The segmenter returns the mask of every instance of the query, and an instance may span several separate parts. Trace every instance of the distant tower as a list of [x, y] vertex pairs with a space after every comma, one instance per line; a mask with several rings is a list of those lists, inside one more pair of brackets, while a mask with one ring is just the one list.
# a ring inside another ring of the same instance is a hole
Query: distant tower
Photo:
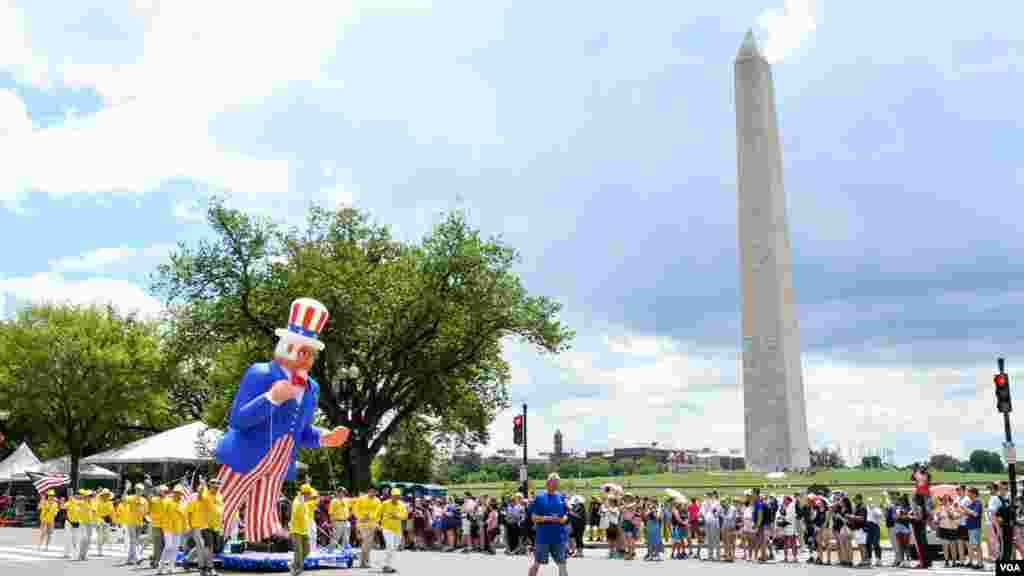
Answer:
[[742, 381], [744, 392], [745, 452], [747, 468], [757, 471], [769, 471], [803, 469], [809, 467], [809, 447], [799, 334], [792, 278], [792, 255], [786, 218], [786, 204], [783, 186], [782, 160], [773, 89], [771, 67], [758, 50], [752, 33], [748, 31], [734, 63], [736, 99], [738, 185], [738, 219], [743, 343], [742, 354]]
[[560, 459], [563, 454], [563, 436], [560, 430], [556, 430], [554, 436], [554, 450], [553, 454], [556, 459]]

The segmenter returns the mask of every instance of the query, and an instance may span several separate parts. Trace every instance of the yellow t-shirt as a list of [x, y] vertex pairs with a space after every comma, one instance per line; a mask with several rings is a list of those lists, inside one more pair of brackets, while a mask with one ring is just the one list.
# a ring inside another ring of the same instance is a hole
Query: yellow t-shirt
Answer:
[[92, 499], [83, 499], [79, 505], [79, 522], [86, 524], [96, 524], [98, 520], [98, 516], [96, 507], [97, 505], [96, 501]]
[[358, 526], [365, 527], [376, 527], [379, 515], [379, 510], [381, 503], [377, 498], [364, 495], [356, 500], [353, 508], [357, 519]]
[[40, 517], [41, 521], [52, 524], [60, 508], [60, 506], [56, 500], [48, 499], [40, 502], [39, 507]]
[[121, 521], [126, 526], [141, 526], [146, 513], [146, 500], [142, 497], [132, 495], [125, 498], [121, 505], [123, 509]]
[[409, 517], [404, 502], [397, 500], [393, 500], [389, 499], [380, 504], [379, 509], [379, 515], [382, 529], [393, 533], [402, 534], [401, 522]]
[[290, 528], [290, 533], [302, 536], [308, 536], [310, 524], [312, 520], [312, 510], [301, 494], [294, 498], [292, 505]]
[[214, 530], [218, 532], [222, 531], [224, 503], [223, 495], [218, 492], [216, 496], [212, 495], [208, 488], [204, 488], [199, 499], [203, 504], [203, 508], [205, 515], [205, 521], [208, 529]]
[[199, 499], [194, 499], [185, 506], [191, 528], [196, 529], [208, 529], [208, 515], [204, 505]]
[[348, 521], [350, 517], [349, 499], [335, 498], [330, 501], [329, 508], [329, 515], [332, 521]]
[[103, 519], [107, 517], [112, 517], [115, 511], [115, 506], [111, 500], [103, 499], [97, 499], [95, 502], [95, 506], [98, 519]]
[[131, 513], [130, 506], [127, 501], [122, 501], [115, 505], [114, 518], [114, 522], [119, 525], [128, 526], [129, 524]]
[[150, 499], [149, 511], [151, 526], [155, 528], [163, 528], [163, 519], [165, 504], [165, 499], [159, 496], [155, 496]]
[[79, 517], [79, 503], [73, 499], [68, 499], [62, 506], [67, 513], [67, 517], [69, 522], [73, 522], [77, 523], [80, 522]]
[[173, 499], [169, 498], [164, 501], [162, 512], [162, 529], [165, 533], [174, 534], [181, 534], [189, 530], [189, 517], [186, 502], [175, 502]]

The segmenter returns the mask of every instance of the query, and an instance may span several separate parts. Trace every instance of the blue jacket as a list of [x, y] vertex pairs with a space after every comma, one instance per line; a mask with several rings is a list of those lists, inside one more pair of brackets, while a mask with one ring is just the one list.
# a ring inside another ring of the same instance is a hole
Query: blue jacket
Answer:
[[278, 406], [274, 406], [265, 396], [275, 381], [288, 378], [284, 371], [274, 362], [252, 364], [245, 373], [238, 388], [229, 419], [229, 429], [217, 445], [216, 460], [243, 474], [253, 469], [268, 452], [276, 440], [289, 433], [293, 434], [294, 446], [286, 478], [294, 481], [296, 473], [295, 469], [299, 448], [320, 448], [320, 431], [311, 425], [319, 394], [319, 386], [312, 378], [308, 378], [308, 387], [299, 404], [293, 398]]

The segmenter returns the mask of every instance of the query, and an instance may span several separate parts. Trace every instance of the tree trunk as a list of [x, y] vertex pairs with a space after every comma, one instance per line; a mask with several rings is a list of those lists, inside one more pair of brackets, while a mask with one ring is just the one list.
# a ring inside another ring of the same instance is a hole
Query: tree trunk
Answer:
[[70, 446], [69, 464], [70, 468], [69, 472], [72, 490], [71, 493], [77, 492], [79, 488], [79, 474], [80, 448], [77, 446]]
[[352, 439], [351, 448], [351, 480], [353, 493], [364, 493], [370, 485], [371, 479], [371, 457], [369, 447], [369, 439], [365, 438], [362, 434], [358, 434]]

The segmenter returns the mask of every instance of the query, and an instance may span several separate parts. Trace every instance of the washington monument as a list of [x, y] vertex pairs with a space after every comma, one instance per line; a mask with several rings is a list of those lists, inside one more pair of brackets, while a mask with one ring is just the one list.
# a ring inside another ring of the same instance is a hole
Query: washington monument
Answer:
[[742, 289], [743, 373], [745, 438], [745, 461], [749, 469], [761, 471], [809, 468], [809, 448], [799, 335], [793, 292], [792, 260], [786, 216], [786, 201], [783, 187], [782, 158], [776, 114], [771, 68], [758, 49], [752, 32], [748, 31], [734, 63], [737, 130], [738, 190], [738, 230]]

